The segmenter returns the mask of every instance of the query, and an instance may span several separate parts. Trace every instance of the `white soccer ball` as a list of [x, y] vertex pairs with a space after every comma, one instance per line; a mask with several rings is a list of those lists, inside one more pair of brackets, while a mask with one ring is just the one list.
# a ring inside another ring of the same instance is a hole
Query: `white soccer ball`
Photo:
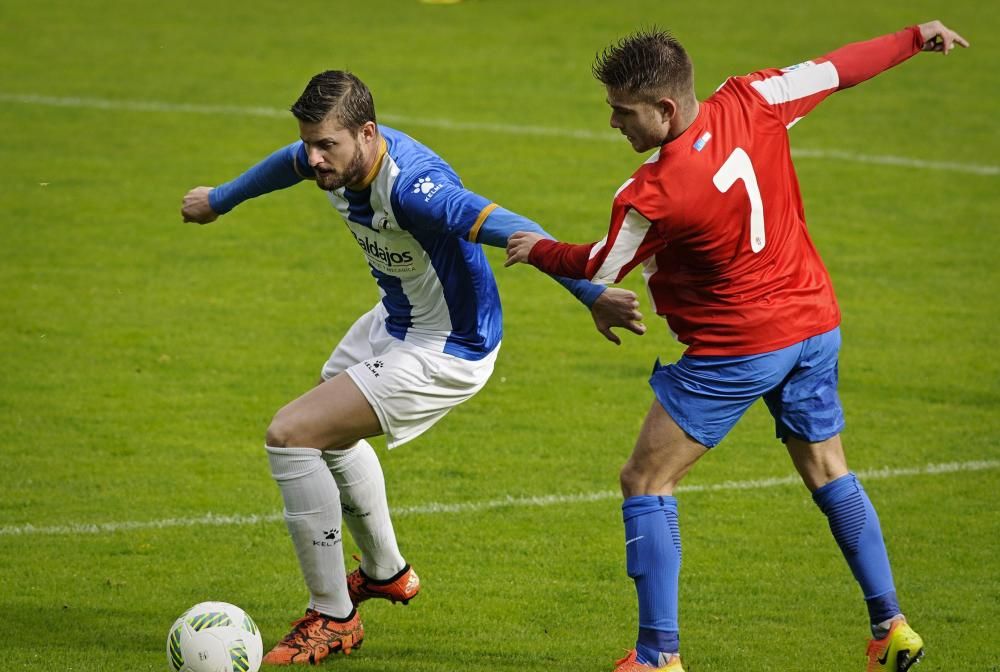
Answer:
[[203, 602], [193, 606], [178, 618], [170, 629], [167, 640], [167, 660], [173, 672], [258, 672], [263, 654], [263, 644], [259, 630], [249, 615], [237, 606], [223, 602]]

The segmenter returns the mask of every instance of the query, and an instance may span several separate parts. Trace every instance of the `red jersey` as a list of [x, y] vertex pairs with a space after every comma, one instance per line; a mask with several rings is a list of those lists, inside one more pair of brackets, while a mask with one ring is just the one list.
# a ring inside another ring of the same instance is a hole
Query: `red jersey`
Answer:
[[571, 245], [543, 239], [531, 251], [530, 262], [545, 272], [607, 284], [618, 282], [640, 262], [657, 315], [663, 315], [679, 341], [687, 345], [687, 355], [749, 355], [780, 349], [837, 327], [841, 319], [830, 277], [807, 231], [801, 195], [791, 158], [787, 130], [833, 92], [853, 86], [916, 54], [923, 44], [918, 27], [912, 27], [894, 34], [846, 46], [821, 58], [784, 69], [769, 69], [730, 79], [700, 106], [695, 122], [646, 161], [619, 190], [614, 199], [609, 232], [604, 240], [590, 245]]

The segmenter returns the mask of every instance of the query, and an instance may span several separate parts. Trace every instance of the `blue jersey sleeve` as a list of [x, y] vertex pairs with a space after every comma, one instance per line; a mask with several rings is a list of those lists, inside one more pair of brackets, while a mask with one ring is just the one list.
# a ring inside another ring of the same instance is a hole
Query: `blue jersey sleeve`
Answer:
[[401, 175], [394, 191], [394, 197], [398, 217], [405, 228], [415, 227], [440, 234], [465, 237], [477, 223], [484, 210], [491, 205], [489, 200], [464, 188], [459, 179], [452, 172], [439, 168], [430, 168], [420, 171], [411, 171], [408, 176]]
[[228, 212], [241, 203], [252, 198], [280, 189], [290, 187], [305, 179], [313, 178], [314, 174], [307, 161], [303, 142], [298, 141], [275, 152], [236, 178], [214, 188], [209, 194], [209, 202], [213, 210], [220, 215]]
[[[524, 231], [536, 233], [550, 239], [553, 239], [540, 225], [518, 214], [500, 207], [495, 207], [488, 215], [477, 230], [473, 230], [470, 240], [500, 247], [506, 247], [509, 236], [518, 231]], [[583, 280], [566, 278], [561, 276], [551, 275], [554, 279], [562, 285], [584, 304], [590, 307], [605, 290], [606, 286]]]
[[[413, 171], [405, 181], [402, 175], [395, 191], [395, 199], [398, 206], [397, 217], [406, 228], [414, 226], [441, 234], [455, 236], [497, 247], [505, 247], [509, 235], [517, 231], [532, 231], [552, 239], [538, 224], [517, 214], [499, 207], [487, 199], [465, 188], [454, 173], [440, 168], [431, 168], [421, 171]], [[605, 286], [585, 281], [551, 276], [589, 308], [605, 290]]]

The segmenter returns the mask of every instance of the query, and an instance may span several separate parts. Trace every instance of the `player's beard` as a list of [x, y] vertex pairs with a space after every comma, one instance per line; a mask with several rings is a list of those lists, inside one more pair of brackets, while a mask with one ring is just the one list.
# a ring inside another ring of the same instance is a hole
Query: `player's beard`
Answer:
[[359, 142], [351, 161], [342, 173], [316, 170], [316, 183], [319, 188], [326, 191], [335, 191], [348, 185], [360, 183], [365, 178], [364, 162], [364, 156]]

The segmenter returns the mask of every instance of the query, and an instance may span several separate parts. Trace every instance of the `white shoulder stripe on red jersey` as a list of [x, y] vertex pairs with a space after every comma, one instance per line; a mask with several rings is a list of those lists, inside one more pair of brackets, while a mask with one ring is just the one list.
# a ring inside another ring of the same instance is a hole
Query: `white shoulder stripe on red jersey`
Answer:
[[[635, 178], [629, 178], [617, 189], [615, 193], [615, 198], [631, 184], [633, 183]], [[660, 152], [657, 152], [657, 156], [658, 154]]]
[[[604, 248], [607, 242], [607, 234], [603, 239], [594, 244], [591, 249], [589, 254], [588, 261], [598, 255]], [[616, 197], [631, 184], [633, 183], [635, 178], [628, 178], [617, 190], [614, 196]], [[659, 151], [654, 154], [658, 157]]]
[[629, 209], [601, 266], [590, 281], [600, 284], [609, 284], [617, 282], [622, 268], [635, 257], [637, 251], [651, 226], [651, 222], [633, 209]]
[[826, 90], [835, 89], [839, 86], [839, 75], [833, 63], [828, 61], [823, 63], [798, 68], [763, 80], [751, 82], [751, 86], [770, 104], [781, 104], [807, 97]]

